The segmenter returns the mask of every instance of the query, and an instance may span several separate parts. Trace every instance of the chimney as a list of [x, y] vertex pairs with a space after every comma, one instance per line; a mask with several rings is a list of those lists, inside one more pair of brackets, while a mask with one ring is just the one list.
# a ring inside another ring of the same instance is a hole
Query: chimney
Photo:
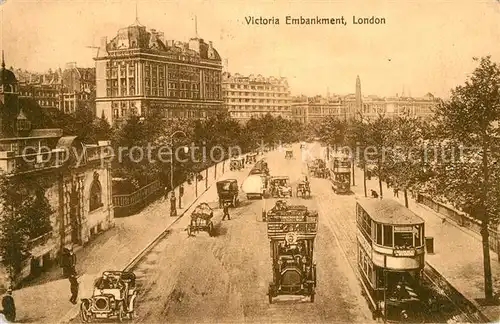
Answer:
[[107, 37], [105, 36], [103, 37], [101, 37], [100, 44], [100, 50], [104, 51], [102, 52], [107, 52]]

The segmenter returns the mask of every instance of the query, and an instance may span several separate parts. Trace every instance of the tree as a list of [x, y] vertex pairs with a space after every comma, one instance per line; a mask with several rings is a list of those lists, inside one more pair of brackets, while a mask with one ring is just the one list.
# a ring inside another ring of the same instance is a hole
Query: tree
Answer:
[[364, 141], [367, 145], [364, 153], [371, 155], [366, 157], [365, 155], [366, 163], [375, 162], [377, 166], [377, 174], [379, 183], [380, 197], [382, 200], [383, 196], [382, 181], [387, 178], [386, 166], [391, 162], [387, 159], [391, 158], [387, 153], [388, 149], [392, 147], [391, 138], [390, 134], [393, 128], [391, 120], [380, 114], [375, 120], [368, 121], [364, 135], [365, 139]]
[[453, 90], [450, 100], [439, 105], [436, 111], [438, 122], [444, 136], [441, 145], [449, 155], [447, 159], [440, 159], [436, 167], [437, 175], [434, 182], [435, 190], [442, 193], [456, 206], [466, 210], [475, 218], [481, 221], [481, 229], [483, 253], [485, 298], [491, 301], [493, 297], [492, 277], [489, 251], [488, 226], [500, 209], [498, 200], [499, 190], [498, 185], [493, 181], [499, 179], [499, 135], [498, 122], [500, 118], [500, 68], [498, 64], [491, 61], [490, 57], [484, 57], [480, 59], [474, 58], [480, 64], [462, 86], [458, 86]]
[[[347, 122], [346, 132], [344, 138], [344, 145], [348, 146], [352, 153], [353, 159], [353, 169], [354, 171], [355, 164], [363, 169], [363, 180], [365, 198], [367, 196], [366, 179], [366, 161], [365, 150], [368, 144], [367, 145], [368, 140], [366, 136], [367, 128], [368, 124], [360, 120], [356, 119], [352, 119]], [[355, 175], [353, 171], [353, 180]]]
[[22, 269], [23, 262], [29, 257], [29, 240], [35, 238], [52, 231], [50, 216], [53, 212], [48, 201], [45, 196], [45, 191], [44, 184], [38, 179], [26, 175], [7, 177], [4, 173], [0, 177], [0, 253], [2, 257], [2, 262], [8, 271], [11, 282], [15, 282], [18, 275]]
[[408, 190], [418, 190], [427, 179], [424, 173], [426, 166], [426, 162], [424, 158], [424, 142], [429, 139], [426, 130], [431, 126], [421, 118], [406, 116], [399, 116], [394, 120], [389, 142], [393, 143], [392, 149], [388, 151], [389, 157], [385, 165], [386, 173], [391, 179], [395, 187], [403, 189], [405, 201], [405, 206], [409, 208], [408, 199]]

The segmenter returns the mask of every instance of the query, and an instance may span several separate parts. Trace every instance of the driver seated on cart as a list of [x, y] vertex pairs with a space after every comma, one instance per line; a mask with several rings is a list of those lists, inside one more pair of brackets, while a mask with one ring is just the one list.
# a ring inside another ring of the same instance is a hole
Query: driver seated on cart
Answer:
[[411, 298], [409, 293], [406, 289], [404, 284], [400, 280], [396, 286], [395, 290], [393, 291], [392, 298], [399, 300]]

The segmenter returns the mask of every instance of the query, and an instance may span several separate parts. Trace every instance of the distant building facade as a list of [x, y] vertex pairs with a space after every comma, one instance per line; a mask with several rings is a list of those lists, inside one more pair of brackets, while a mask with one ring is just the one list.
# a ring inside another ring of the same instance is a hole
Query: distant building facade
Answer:
[[110, 123], [120, 122], [132, 115], [146, 116], [156, 114], [164, 118], [206, 118], [222, 110], [223, 104], [221, 84], [222, 78], [222, 66], [221, 57], [211, 43], [205, 43], [203, 39], [193, 38], [187, 42], [165, 41], [163, 33], [152, 29], [147, 31], [145, 27], [137, 23], [119, 30], [117, 35], [109, 43], [106, 38], [102, 39], [98, 55], [95, 59], [96, 63], [96, 113], [98, 117], [105, 116]]
[[[111, 174], [110, 165], [106, 161], [109, 157], [109, 141], [93, 145], [84, 144], [75, 136], [63, 136], [61, 129], [37, 129], [32, 126], [37, 121], [25, 113], [24, 105], [30, 100], [20, 98], [19, 90], [20, 86], [13, 72], [8, 70], [3, 63], [0, 72], [0, 169], [11, 177], [30, 175], [48, 182], [50, 187], [44, 192], [54, 213], [50, 217], [52, 230], [38, 237], [31, 237], [29, 241], [29, 256], [24, 262], [23, 269], [19, 279], [23, 279], [29, 275], [36, 275], [56, 259], [62, 248], [71, 245], [82, 245], [91, 240], [94, 235], [114, 225], [114, 218], [111, 192]], [[0, 281], [5, 282], [5, 270], [1, 269]]]
[[13, 72], [20, 75], [19, 84], [19, 91], [21, 98], [33, 98], [43, 109], [55, 109], [60, 110], [65, 113], [73, 113], [78, 109], [89, 109], [94, 110], [95, 90], [95, 68], [78, 68], [75, 63], [68, 63], [63, 72], [60, 68], [54, 71], [50, 70], [46, 73], [38, 74], [18, 69]]
[[303, 96], [293, 98], [291, 106], [292, 117], [293, 119], [302, 123], [319, 122], [327, 117], [333, 117], [344, 120], [348, 117], [345, 112], [345, 108], [342, 104], [341, 98], [337, 96], [324, 97], [320, 96], [312, 97], [307, 97]]
[[224, 72], [223, 79], [224, 103], [231, 117], [240, 121], [245, 121], [253, 117], [263, 116], [269, 114], [275, 117], [280, 116], [286, 119], [292, 119], [291, 100], [289, 86], [286, 78], [264, 77], [260, 75], [254, 76], [243, 76], [237, 73], [233, 75]]

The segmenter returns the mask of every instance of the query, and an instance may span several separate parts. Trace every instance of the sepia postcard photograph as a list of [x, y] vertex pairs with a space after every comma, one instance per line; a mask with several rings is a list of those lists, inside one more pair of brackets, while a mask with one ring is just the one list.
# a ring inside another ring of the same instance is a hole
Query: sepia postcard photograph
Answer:
[[0, 0], [0, 323], [298, 323], [500, 323], [500, 1], [390, 0]]

